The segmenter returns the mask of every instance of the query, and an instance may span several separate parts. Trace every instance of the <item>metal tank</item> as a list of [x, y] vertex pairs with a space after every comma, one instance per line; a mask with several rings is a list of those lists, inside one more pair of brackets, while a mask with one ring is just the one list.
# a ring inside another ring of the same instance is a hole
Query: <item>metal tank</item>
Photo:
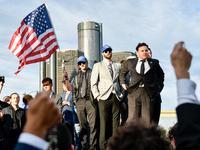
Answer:
[[94, 63], [98, 62], [102, 60], [101, 50], [102, 46], [102, 23], [99, 23], [91, 21], [84, 21], [78, 24], [78, 49], [84, 52], [85, 57], [88, 59], [89, 65], [87, 65], [91, 68], [93, 68]]

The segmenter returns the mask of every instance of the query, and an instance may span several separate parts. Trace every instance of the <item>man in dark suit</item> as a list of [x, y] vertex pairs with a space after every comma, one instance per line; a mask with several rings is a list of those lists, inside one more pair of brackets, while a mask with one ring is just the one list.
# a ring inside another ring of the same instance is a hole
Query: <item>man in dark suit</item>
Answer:
[[54, 100], [55, 103], [58, 107], [61, 112], [62, 110], [62, 97], [58, 95], [52, 91], [52, 85], [53, 87], [52, 79], [48, 77], [46, 78], [45, 78], [42, 80], [43, 88], [45, 91], [50, 91], [50, 98]]
[[[152, 121], [158, 125], [160, 117], [161, 108], [161, 104], [162, 102], [160, 93], [159, 92], [155, 99], [154, 110], [153, 109]], [[148, 46], [148, 53], [149, 51], [148, 58], [152, 58], [152, 51]], [[162, 88], [160, 91], [161, 93]], [[157, 78], [156, 75], [155, 77]]]
[[[125, 90], [128, 90], [128, 108], [129, 106], [128, 120], [137, 119], [141, 118], [148, 123], [150, 123], [154, 107], [154, 102], [156, 97], [160, 91], [163, 87], [164, 77], [164, 73], [159, 64], [159, 60], [153, 59], [148, 58], [148, 45], [145, 43], [139, 43], [136, 48], [137, 52], [138, 58], [134, 59], [128, 59], [120, 74], [120, 83]], [[126, 75], [129, 71], [131, 75], [129, 86], [126, 85], [125, 80]]]

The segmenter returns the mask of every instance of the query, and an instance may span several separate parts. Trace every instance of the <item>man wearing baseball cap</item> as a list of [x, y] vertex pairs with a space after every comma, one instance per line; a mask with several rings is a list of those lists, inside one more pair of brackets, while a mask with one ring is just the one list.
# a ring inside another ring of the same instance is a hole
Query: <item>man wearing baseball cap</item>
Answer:
[[122, 64], [113, 62], [111, 58], [112, 58], [112, 48], [108, 45], [104, 45], [102, 48], [102, 54], [104, 58], [104, 60], [98, 63], [94, 64], [93, 71], [92, 70], [91, 80], [92, 92], [94, 96], [98, 101], [100, 120], [100, 136], [99, 143], [100, 149], [106, 149], [108, 139], [110, 138], [115, 130], [119, 125], [120, 117], [120, 101], [122, 100], [123, 96], [123, 88], [120, 86], [118, 77], [121, 70], [121, 65]]
[[[91, 86], [90, 82], [91, 78], [91, 71], [93, 71], [89, 68], [88, 67], [88, 62], [86, 57], [82, 56], [81, 56], [77, 59], [78, 65], [80, 67], [81, 71], [75, 76], [73, 84], [73, 88], [72, 93], [73, 97], [73, 101], [76, 106], [77, 110], [77, 114], [80, 126], [80, 137], [82, 148], [83, 150], [87, 150], [89, 146], [90, 148], [90, 150], [97, 149], [97, 138], [98, 140], [97, 133], [97, 120], [96, 122], [97, 116], [97, 110], [95, 106], [92, 102], [93, 102], [91, 94]], [[90, 146], [87, 145], [87, 117], [89, 121], [90, 133]]]

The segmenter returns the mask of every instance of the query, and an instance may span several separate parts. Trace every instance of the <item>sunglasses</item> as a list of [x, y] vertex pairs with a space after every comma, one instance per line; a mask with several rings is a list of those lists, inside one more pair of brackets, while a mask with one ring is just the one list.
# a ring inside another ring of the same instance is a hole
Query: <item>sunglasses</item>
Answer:
[[112, 53], [112, 50], [110, 49], [108, 49], [103, 52], [107, 53], [109, 53], [107, 52]]
[[87, 62], [78, 62], [78, 65], [82, 65], [83, 63], [83, 65]]

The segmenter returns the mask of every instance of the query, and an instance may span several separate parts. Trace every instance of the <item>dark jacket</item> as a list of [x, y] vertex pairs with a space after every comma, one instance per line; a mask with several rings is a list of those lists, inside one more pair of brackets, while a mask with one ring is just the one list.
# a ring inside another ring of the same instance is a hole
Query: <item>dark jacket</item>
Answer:
[[134, 59], [128, 59], [124, 67], [122, 68], [119, 79], [120, 79], [120, 85], [125, 84], [125, 78], [127, 73], [130, 72], [131, 76], [130, 77], [130, 83], [127, 90], [128, 90], [129, 93], [132, 93], [138, 89], [141, 80], [142, 80], [144, 84], [146, 90], [150, 98], [154, 98], [160, 92], [164, 85], [163, 83], [164, 81], [164, 73], [162, 69], [159, 64], [159, 61], [155, 59], [152, 59], [148, 58], [147, 60], [149, 64], [150, 68], [150, 70], [148, 70], [148, 72], [143, 75], [139, 74], [136, 70], [136, 65], [138, 61], [138, 58]]
[[[73, 102], [75, 105], [77, 101], [78, 101], [82, 85], [80, 78], [81, 78], [82, 72], [81, 70], [74, 78], [73, 87], [72, 94], [73, 98]], [[93, 106], [94, 107], [96, 107], [97, 103], [97, 102], [94, 98], [91, 91], [91, 74], [92, 70], [89, 68], [87, 69], [89, 70], [88, 75], [86, 80], [87, 84], [87, 95]], [[87, 71], [86, 72], [87, 74]]]
[[[4, 137], [7, 137], [9, 135], [10, 131], [12, 128], [13, 121], [14, 115], [12, 106], [7, 107], [2, 109], [3, 113], [3, 126], [4, 124], [3, 131]], [[20, 119], [19, 123], [20, 127], [19, 125], [21, 132], [24, 126], [26, 121], [25, 114], [25, 110], [21, 108], [19, 108]]]
[[178, 124], [176, 142], [176, 150], [199, 150], [200, 148], [200, 105], [196, 104], [186, 103], [185, 104], [179, 105], [176, 109], [178, 120]]
[[62, 110], [62, 106], [63, 108], [62, 103], [62, 97], [61, 96], [56, 94], [57, 93], [52, 92], [52, 97], [51, 97], [54, 101], [55, 103], [58, 107], [61, 113]]
[[[4, 126], [3, 125], [3, 120], [4, 119], [0, 120], [0, 139], [3, 138], [4, 135], [3, 130]], [[5, 102], [0, 101], [0, 106], [1, 108], [0, 109], [3, 110], [1, 109], [11, 106]]]

